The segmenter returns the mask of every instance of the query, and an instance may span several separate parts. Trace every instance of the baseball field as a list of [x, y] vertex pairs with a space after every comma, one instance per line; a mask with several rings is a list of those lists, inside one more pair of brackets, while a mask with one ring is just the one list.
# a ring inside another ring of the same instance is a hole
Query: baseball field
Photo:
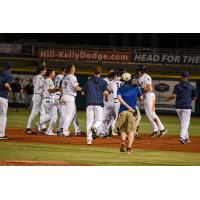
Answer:
[[[0, 140], [0, 165], [15, 165], [34, 165], [38, 166], [42, 165], [81, 166], [89, 165], [102, 166], [155, 166], [159, 165], [172, 166], [195, 166], [200, 165], [200, 136], [199, 127], [200, 117], [195, 116], [191, 118], [190, 133], [191, 144], [181, 145], [178, 140], [179, 138], [180, 124], [177, 115], [160, 115], [161, 119], [168, 130], [168, 132], [163, 138], [150, 138], [148, 137], [151, 132], [151, 127], [145, 115], [142, 115], [142, 119], [140, 131], [140, 138], [135, 140], [134, 144], [133, 155], [128, 155], [119, 151], [120, 139], [118, 136], [111, 138], [101, 138], [94, 140], [93, 145], [87, 146], [85, 137], [78, 137], [73, 134], [73, 127], [71, 127], [71, 137], [51, 136], [46, 136], [41, 134], [35, 135], [29, 135], [25, 134], [25, 130], [26, 124], [29, 114], [24, 108], [17, 112], [16, 112], [9, 108], [8, 115], [7, 129], [6, 132], [9, 138], [9, 140]], [[80, 126], [84, 132], [85, 130], [86, 120], [84, 111], [78, 111], [78, 117]]]

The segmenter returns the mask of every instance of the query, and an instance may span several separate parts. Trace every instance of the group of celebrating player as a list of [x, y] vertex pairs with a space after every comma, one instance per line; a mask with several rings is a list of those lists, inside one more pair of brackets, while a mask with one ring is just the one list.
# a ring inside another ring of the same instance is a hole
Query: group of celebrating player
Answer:
[[[55, 69], [47, 69], [45, 65], [38, 67], [37, 74], [33, 79], [34, 93], [32, 100], [33, 104], [32, 110], [28, 121], [26, 134], [38, 134], [32, 131], [32, 125], [36, 116], [40, 113], [39, 121], [36, 125], [37, 131], [50, 136], [57, 135], [68, 137], [70, 134], [69, 127], [72, 122], [75, 129], [75, 135], [80, 136], [85, 135], [81, 130], [78, 123], [75, 100], [78, 91], [86, 97], [86, 139], [88, 145], [91, 145], [93, 140], [98, 137], [111, 137], [117, 134], [121, 136], [121, 142], [120, 151], [131, 154], [131, 149], [134, 138], [138, 138], [138, 133], [141, 117], [140, 112], [137, 106], [137, 99], [143, 102], [146, 115], [152, 126], [153, 132], [149, 137], [161, 137], [168, 132], [155, 112], [155, 106], [156, 98], [153, 90], [151, 77], [146, 72], [146, 67], [142, 65], [138, 66], [134, 77], [123, 69], [117, 71], [109, 70], [106, 78], [101, 77], [102, 68], [99, 66], [96, 67], [92, 76], [90, 76], [82, 88], [80, 86], [75, 75], [76, 69], [74, 65], [70, 65], [62, 68], [60, 74], [56, 75]], [[195, 87], [188, 81], [189, 77], [188, 71], [181, 74], [181, 81], [175, 86], [172, 94], [166, 100], [176, 99], [175, 104], [176, 111], [181, 123], [180, 141], [184, 145], [190, 143], [188, 130], [190, 121], [192, 105], [192, 101], [197, 99], [198, 95]], [[5, 134], [6, 123], [7, 119], [8, 102], [9, 92], [12, 96], [12, 90], [11, 86], [13, 79], [11, 72], [13, 68], [13, 63], [6, 62], [3, 70], [0, 71], [0, 140], [9, 139]], [[59, 117], [59, 121], [56, 133], [52, 132]], [[47, 129], [47, 123], [49, 124]]]
[[[134, 78], [124, 69], [118, 70], [117, 72], [111, 69], [108, 70], [108, 74], [106, 78], [102, 78], [101, 75], [102, 68], [99, 66], [95, 68], [94, 73], [81, 88], [75, 75], [76, 70], [75, 65], [71, 65], [62, 68], [60, 73], [56, 77], [55, 69], [46, 69], [46, 66], [40, 66], [37, 71], [37, 75], [33, 79], [34, 90], [32, 111], [28, 121], [26, 133], [29, 134], [38, 134], [32, 131], [32, 125], [36, 116], [40, 113], [40, 118], [36, 126], [37, 131], [50, 136], [55, 135], [65, 136], [66, 137], [70, 135], [69, 128], [72, 121], [75, 129], [75, 135], [82, 136], [84, 135], [79, 126], [77, 117], [75, 100], [78, 91], [86, 97], [87, 141], [88, 145], [92, 144], [92, 140], [98, 137], [111, 137], [118, 134], [114, 132], [114, 130], [118, 118], [117, 128], [117, 132], [122, 136], [121, 151], [132, 152], [130, 151], [134, 137], [138, 137], [138, 130], [141, 118], [140, 112], [137, 106], [137, 98], [143, 101], [143, 94], [145, 94], [144, 103], [145, 112], [147, 117], [152, 124], [153, 130], [151, 137], [162, 137], [167, 131], [156, 114], [155, 111], [155, 94], [153, 93], [151, 77], [147, 74], [145, 66], [141, 65], [138, 66], [136, 71], [138, 78]], [[59, 121], [56, 133], [52, 132], [59, 117]], [[128, 143], [127, 150], [125, 150], [125, 139], [128, 135]], [[48, 128], [46, 128], [46, 123], [49, 123]], [[125, 110], [129, 114], [126, 116]]]

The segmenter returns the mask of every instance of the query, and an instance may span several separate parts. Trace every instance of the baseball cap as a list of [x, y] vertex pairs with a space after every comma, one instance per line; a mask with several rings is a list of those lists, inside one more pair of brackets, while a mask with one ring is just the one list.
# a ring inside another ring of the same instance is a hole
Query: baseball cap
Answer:
[[13, 68], [14, 66], [14, 64], [10, 61], [6, 61], [4, 65], [4, 69], [9, 70]]
[[183, 71], [185, 72], [182, 72], [181, 76], [184, 78], [188, 78], [189, 77], [189, 73], [187, 71]]

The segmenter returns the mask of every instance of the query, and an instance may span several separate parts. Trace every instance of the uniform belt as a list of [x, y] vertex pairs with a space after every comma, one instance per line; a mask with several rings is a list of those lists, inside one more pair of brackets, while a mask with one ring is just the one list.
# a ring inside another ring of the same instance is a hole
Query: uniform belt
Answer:
[[38, 94], [42, 96], [43, 95], [39, 93], [35, 93], [33, 94]]

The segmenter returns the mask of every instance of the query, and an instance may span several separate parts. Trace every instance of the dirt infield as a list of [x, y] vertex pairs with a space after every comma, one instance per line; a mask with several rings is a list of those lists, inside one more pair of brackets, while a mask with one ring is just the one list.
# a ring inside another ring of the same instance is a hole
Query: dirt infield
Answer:
[[35, 161], [21, 160], [23, 161], [19, 160], [0, 160], [0, 166], [87, 166], [89, 165], [84, 165], [79, 163], [75, 163], [60, 161]]
[[[149, 138], [147, 134], [141, 134], [140, 139], [136, 139], [134, 142], [134, 148], [137, 149], [151, 150], [166, 151], [190, 152], [200, 153], [200, 137], [191, 137], [191, 143], [186, 145], [182, 145], [178, 140], [178, 136], [175, 136], [167, 135], [161, 138]], [[9, 138], [8, 140], [0, 141], [1, 142], [19, 142], [38, 143], [55, 144], [78, 145], [86, 145], [86, 139], [85, 137], [81, 137], [71, 136], [69, 137], [47, 136], [41, 134], [35, 135], [29, 135], [25, 134], [25, 130], [24, 129], [14, 128], [10, 128], [6, 130], [6, 131]], [[119, 136], [114, 138], [107, 138], [97, 139], [93, 141], [93, 145], [91, 146], [106, 147], [115, 147], [119, 148], [120, 140]]]

